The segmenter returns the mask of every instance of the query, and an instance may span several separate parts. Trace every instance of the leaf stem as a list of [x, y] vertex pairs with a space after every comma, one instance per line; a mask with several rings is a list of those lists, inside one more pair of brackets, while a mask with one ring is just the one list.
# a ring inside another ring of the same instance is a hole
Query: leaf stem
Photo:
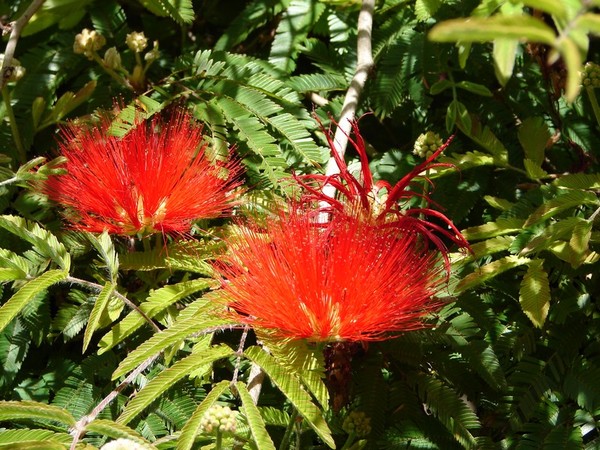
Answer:
[[289, 448], [289, 444], [295, 425], [296, 421], [298, 417], [298, 411], [294, 408], [293, 412], [290, 417], [290, 422], [289, 422], [279, 447], [279, 450], [286, 450]]
[[24, 146], [22, 142], [15, 115], [12, 107], [11, 96], [7, 86], [3, 86], [1, 90], [2, 94], [3, 101], [5, 105], [14, 142], [17, 149], [19, 161], [22, 164], [26, 162], [26, 152]]
[[15, 183], [15, 182], [19, 181], [19, 177], [15, 176], [14, 177], [4, 180], [0, 182], [0, 187], [1, 187]]
[[[146, 315], [141, 309], [125, 296], [115, 290], [112, 295], [116, 297], [125, 303], [130, 309], [134, 310], [141, 315], [144, 320], [149, 323], [152, 327], [157, 332], [161, 331], [160, 327], [153, 322], [151, 318]], [[86, 287], [91, 290], [101, 292], [104, 286], [89, 281], [69, 276], [63, 281], [65, 282], [75, 284]]]
[[598, 103], [597, 97], [596, 97], [594, 88], [592, 87], [586, 87], [586, 91], [592, 107], [598, 126], [600, 127], [600, 106]]

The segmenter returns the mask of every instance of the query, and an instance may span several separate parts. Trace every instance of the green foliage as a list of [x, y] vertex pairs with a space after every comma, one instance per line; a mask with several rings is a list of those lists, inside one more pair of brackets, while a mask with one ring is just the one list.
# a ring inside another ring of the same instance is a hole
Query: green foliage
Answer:
[[[595, 88], [580, 75], [600, 59], [598, 1], [552, 0], [495, 1], [383, 0], [376, 2], [371, 40], [374, 63], [355, 107], [375, 178], [394, 183], [421, 161], [412, 152], [417, 137], [428, 131], [455, 138], [432, 169], [410, 189], [433, 188], [432, 198], [471, 242], [469, 251], [451, 254], [452, 270], [441, 311], [428, 319], [431, 326], [383, 342], [315, 344], [281, 339], [246, 328], [227, 309], [214, 268], [226, 250], [222, 237], [236, 232], [230, 218], [198, 221], [187, 236], [125, 237], [77, 232], [62, 223], [57, 207], [40, 194], [40, 183], [64, 172], [54, 136], [67, 119], [92, 124], [119, 105], [109, 133], [122, 137], [143, 120], [186, 107], [203, 126], [210, 157], [217, 161], [231, 154], [243, 163], [246, 192], [234, 212], [239, 227], [245, 214], [264, 215], [267, 204], [295, 193], [292, 174], [323, 173], [329, 154], [317, 116], [325, 129], [338, 119], [357, 64], [359, 1], [318, 0], [179, 0], [101, 1], [46, 0], [24, 29], [14, 53], [27, 73], [4, 88], [0, 114], [0, 444], [0, 448], [70, 448], [79, 429], [75, 449], [99, 449], [110, 439], [126, 438], [151, 449], [235, 448], [240, 449], [302, 448], [383, 449], [591, 449], [600, 448], [600, 326], [598, 320], [600, 179], [596, 148], [600, 137], [600, 110]], [[229, 405], [236, 413], [236, 434], [220, 437], [203, 431], [200, 425], [207, 411], [215, 404]], [[73, 52], [74, 38], [83, 28], [96, 29], [107, 41], [94, 60]], [[159, 52], [151, 66], [125, 46], [126, 34], [142, 31]], [[103, 56], [109, 47], [116, 47], [124, 68], [144, 67], [140, 86], [123, 83], [131, 73], [108, 71]], [[370, 419], [371, 433], [360, 440], [343, 430], [344, 420], [355, 410]], [[25, 0], [0, 5], [7, 22], [17, 19], [31, 3]], [[352, 171], [358, 158], [350, 147], [345, 157]]]

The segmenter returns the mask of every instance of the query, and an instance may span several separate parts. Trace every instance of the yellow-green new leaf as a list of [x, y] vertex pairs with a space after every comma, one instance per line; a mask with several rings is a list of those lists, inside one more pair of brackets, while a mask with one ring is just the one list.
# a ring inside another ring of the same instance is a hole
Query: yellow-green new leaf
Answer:
[[468, 275], [459, 282], [456, 288], [456, 292], [462, 292], [471, 289], [500, 274], [513, 268], [529, 263], [530, 259], [518, 256], [510, 255], [485, 265], [478, 268], [472, 273]]
[[0, 401], [0, 422], [5, 422], [22, 419], [29, 420], [36, 419], [49, 420], [54, 422], [58, 422], [67, 426], [71, 426], [75, 424], [75, 418], [67, 411], [59, 407], [33, 401]]
[[29, 302], [33, 300], [35, 296], [49, 287], [67, 278], [69, 274], [62, 270], [52, 270], [44, 273], [38, 277], [28, 282], [17, 291], [0, 309], [0, 331], [2, 331], [8, 324]]
[[586, 191], [572, 190], [561, 190], [557, 196], [546, 202], [533, 212], [528, 218], [523, 226], [526, 228], [531, 226], [543, 220], [553, 216], [569, 208], [577, 208], [583, 205], [599, 205], [599, 200], [595, 193]]
[[513, 72], [519, 41], [515, 39], [510, 39], [500, 38], [493, 41], [493, 51], [494, 67], [496, 76], [501, 85], [504, 86], [511, 77]]
[[201, 432], [200, 427], [201, 420], [210, 408], [229, 387], [230, 383], [228, 380], [223, 380], [214, 386], [204, 399], [198, 406], [181, 430], [181, 434], [177, 441], [177, 450], [191, 450], [197, 435]]
[[326, 422], [317, 406], [312, 402], [310, 397], [295, 374], [288, 370], [262, 349], [256, 346], [252, 346], [244, 351], [245, 356], [254, 362], [262, 368], [272, 381], [290, 401], [294, 406], [300, 415], [305, 419], [308, 424], [330, 448], [335, 448], [335, 443]]
[[189, 305], [184, 312], [189, 314], [182, 313], [176, 322], [170, 327], [160, 332], [155, 334], [134, 350], [122, 361], [113, 374], [113, 380], [134, 369], [145, 360], [159, 353], [168, 347], [183, 340], [191, 334], [199, 332], [208, 328], [216, 327], [227, 323], [224, 319], [209, 314], [214, 307], [208, 303], [203, 301], [198, 301], [197, 304]]
[[519, 299], [522, 309], [531, 321], [536, 327], [541, 328], [544, 324], [548, 314], [550, 303], [550, 290], [548, 276], [543, 267], [543, 260], [536, 259], [529, 262], [529, 268], [521, 283], [519, 295]]
[[468, 228], [462, 231], [463, 236], [468, 240], [479, 240], [513, 233], [521, 231], [525, 220], [517, 218], [501, 218], [494, 222], [489, 222], [483, 225]]
[[244, 383], [238, 381], [236, 385], [240, 398], [242, 401], [242, 408], [251, 431], [252, 436], [257, 448], [264, 450], [276, 450], [275, 446], [266, 429], [265, 424], [257, 407], [254, 403]]
[[110, 420], [102, 419], [96, 419], [85, 426], [85, 432], [93, 432], [104, 436], [108, 436], [117, 439], [121, 438], [128, 439], [135, 442], [139, 445], [148, 450], [156, 450], [155, 446], [145, 439], [136, 431], [126, 426]]
[[[159, 314], [173, 304], [199, 291], [217, 286], [214, 280], [200, 278], [192, 280], [162, 287], [162, 288], [152, 291], [143, 303], [141, 303], [140, 308], [150, 319]], [[101, 352], [105, 352], [146, 324], [146, 320], [136, 311], [132, 311], [122, 320], [113, 326], [111, 330], [103, 336], [100, 342]]]
[[543, 43], [549, 45], [554, 43], [556, 36], [554, 30], [540, 20], [527, 15], [519, 16], [498, 15], [490, 17], [475, 17], [455, 19], [445, 21], [433, 27], [429, 34], [429, 38], [433, 41], [442, 42], [489, 42], [499, 39], [512, 39]]
[[234, 351], [226, 345], [218, 345], [201, 352], [195, 353], [178, 361], [177, 363], [161, 372], [139, 391], [132, 401], [127, 404], [122, 414], [116, 421], [121, 424], [127, 424], [153, 402], [163, 393], [177, 382], [186, 376], [199, 366], [212, 363], [217, 360], [229, 357], [233, 355]]
[[108, 305], [114, 290], [116, 286], [113, 283], [107, 282], [95, 300], [93, 308], [90, 314], [84, 334], [83, 343], [83, 352], [85, 352], [90, 342], [94, 332], [98, 328], [102, 314]]

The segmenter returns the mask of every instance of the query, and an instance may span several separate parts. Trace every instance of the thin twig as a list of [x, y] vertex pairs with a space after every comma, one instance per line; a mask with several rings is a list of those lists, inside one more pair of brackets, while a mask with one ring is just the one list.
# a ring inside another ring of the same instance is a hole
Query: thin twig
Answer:
[[[141, 309], [125, 296], [121, 294], [117, 291], [113, 290], [112, 296], [113, 295], [125, 303], [130, 309], [134, 310], [141, 315], [143, 319], [151, 325], [157, 332], [161, 331], [160, 327], [155, 323], [153, 322], [151, 318], [146, 315]], [[100, 292], [104, 287], [104, 286], [85, 280], [69, 276], [64, 281], [64, 282], [76, 284], [87, 287], [88, 289]]]
[[12, 67], [12, 63], [17, 43], [24, 26], [28, 23], [31, 18], [44, 2], [46, 0], [33, 0], [29, 7], [27, 9], [17, 20], [10, 23], [8, 27], [10, 30], [10, 37], [4, 53], [4, 58], [0, 72], [2, 76], [0, 78], [0, 89], [2, 89], [6, 84], [11, 76]]
[[[257, 405], [258, 401], [262, 387], [263, 382], [265, 377], [265, 373], [259, 365], [253, 362], [251, 366], [250, 372], [248, 378], [248, 390], [254, 404]], [[268, 352], [268, 349], [263, 345], [263, 351]]]
[[75, 450], [78, 442], [85, 431], [87, 425], [97, 418], [97, 417], [117, 396], [123, 390], [144, 370], [158, 358], [163, 353], [159, 353], [150, 357], [134, 370], [112, 391], [87, 415], [82, 417], [79, 421], [76, 422], [70, 430], [70, 434], [74, 437], [69, 450]]
[[233, 374], [231, 383], [231, 387], [235, 390], [235, 385], [238, 379], [241, 362], [243, 351], [248, 334], [249, 330], [249, 326], [245, 325], [240, 341], [237, 352], [238, 356], [237, 357]]
[[[373, 17], [375, 0], [363, 0], [361, 9], [358, 19], [357, 60], [356, 70], [346, 94], [334, 138], [335, 151], [342, 157], [344, 156], [352, 126], [352, 121], [355, 117], [359, 100], [367, 80], [369, 73], [374, 63], [372, 53], [372, 35]], [[330, 176], [338, 174], [340, 170], [334, 158], [330, 157], [326, 169], [326, 175]], [[332, 185], [326, 184], [323, 188], [323, 193], [332, 198], [335, 196], [336, 190]]]

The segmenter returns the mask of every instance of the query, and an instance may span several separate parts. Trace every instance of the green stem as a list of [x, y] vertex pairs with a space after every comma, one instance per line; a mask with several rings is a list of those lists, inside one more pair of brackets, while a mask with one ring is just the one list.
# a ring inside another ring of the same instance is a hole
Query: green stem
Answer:
[[92, 54], [93, 59], [102, 67], [105, 72], [122, 85], [129, 89], [133, 89], [131, 85], [128, 80], [109, 67], [106, 66], [102, 58], [94, 51]]
[[594, 88], [590, 87], [586, 87], [586, 91], [592, 107], [598, 126], [600, 127], [600, 106], [596, 97]]
[[2, 89], [2, 95], [5, 105], [13, 137], [18, 153], [19, 160], [21, 164], [26, 163], [26, 152], [22, 142], [20, 134], [12, 106], [10, 93], [6, 85]]
[[298, 413], [295, 408], [290, 418], [290, 421], [287, 427], [279, 447], [279, 450], [285, 450], [289, 449], [289, 444], [291, 436], [293, 432], [296, 421], [298, 417]]
[[350, 447], [354, 442], [356, 438], [356, 433], [354, 432], [350, 432], [343, 446], [340, 450], [346, 450], [350, 448]]
[[222, 434], [220, 430], [217, 430], [215, 446], [215, 450], [221, 450], [222, 448]]

